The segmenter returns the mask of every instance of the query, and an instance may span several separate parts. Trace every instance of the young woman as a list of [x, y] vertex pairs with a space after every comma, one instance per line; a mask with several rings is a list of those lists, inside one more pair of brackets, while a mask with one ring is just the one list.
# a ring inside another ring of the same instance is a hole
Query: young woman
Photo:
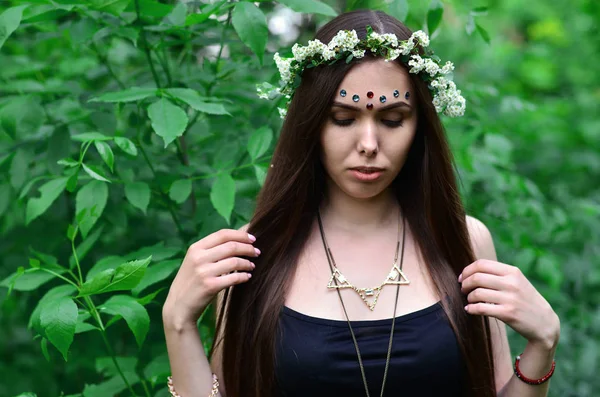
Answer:
[[[412, 33], [400, 22], [382, 12], [358, 11], [340, 15], [319, 30], [307, 47], [294, 46], [294, 61], [275, 56], [284, 82], [278, 92], [291, 98], [271, 167], [249, 226], [239, 230], [220, 230], [191, 245], [164, 304], [163, 315], [172, 376], [169, 380], [173, 395], [245, 397], [300, 396], [484, 396], [525, 397], [546, 396], [560, 330], [558, 316], [516, 267], [498, 262], [490, 234], [479, 220], [466, 216], [456, 187], [451, 156], [437, 111], [458, 117], [464, 111], [464, 100], [450, 79], [451, 64], [440, 65], [428, 50], [428, 38], [421, 32]], [[218, 293], [219, 319], [211, 364], [204, 354], [195, 324], [200, 314]], [[529, 340], [513, 372], [505, 323]]]

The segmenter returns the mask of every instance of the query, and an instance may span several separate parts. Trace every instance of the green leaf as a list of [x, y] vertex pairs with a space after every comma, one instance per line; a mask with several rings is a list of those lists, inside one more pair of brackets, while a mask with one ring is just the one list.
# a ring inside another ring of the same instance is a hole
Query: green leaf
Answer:
[[42, 353], [47, 361], [50, 362], [50, 358], [48, 350], [48, 340], [42, 336], [40, 345], [42, 352]]
[[268, 126], [263, 126], [253, 132], [251, 136], [247, 145], [247, 149], [253, 161], [254, 161], [264, 154], [269, 148], [273, 137], [273, 132]]
[[111, 148], [110, 147], [106, 142], [99, 141], [95, 141], [94, 144], [98, 152], [103, 160], [107, 165], [111, 171], [112, 172], [113, 172], [114, 160], [114, 155]]
[[106, 184], [102, 182], [94, 180], [82, 187], [77, 193], [75, 203], [75, 210], [77, 215], [86, 209], [87, 211], [79, 225], [82, 235], [85, 238], [102, 214], [108, 201], [108, 188]]
[[107, 300], [99, 309], [113, 315], [119, 315], [123, 317], [132, 331], [139, 347], [141, 347], [149, 329], [150, 319], [146, 309], [131, 296], [123, 295], [116, 295]]
[[179, 268], [182, 262], [182, 259], [172, 259], [157, 263], [148, 267], [145, 274], [143, 278], [140, 282], [133, 290], [133, 294], [138, 295], [144, 289], [165, 279], [170, 276], [173, 272]]
[[148, 107], [148, 115], [151, 120], [153, 129], [158, 135], [162, 137], [165, 143], [164, 147], [166, 148], [169, 144], [184, 133], [188, 123], [188, 117], [184, 110], [174, 104], [166, 98], [162, 98], [156, 102], [155, 102]]
[[0, 50], [7, 39], [18, 27], [20, 25], [23, 14], [24, 9], [28, 7], [28, 5], [22, 5], [6, 9], [0, 16]]
[[87, 101], [89, 102], [130, 102], [142, 100], [151, 96], [155, 96], [158, 91], [154, 88], [137, 87], [133, 87], [128, 89], [120, 91], [114, 92], [106, 93], [97, 97], [92, 98]]
[[337, 12], [327, 4], [318, 1], [312, 0], [279, 0], [279, 4], [280, 3], [288, 7], [297, 12], [303, 13], [318, 14], [335, 17], [337, 16]]
[[44, 330], [46, 338], [61, 352], [66, 362], [69, 348], [73, 340], [77, 321], [78, 309], [76, 304], [71, 297], [64, 296], [59, 298], [51, 300], [41, 308], [40, 319], [40, 326]]
[[9, 288], [12, 283], [14, 282], [12, 289], [20, 291], [34, 291], [42, 285], [56, 277], [55, 275], [35, 268], [30, 268], [20, 272], [18, 271], [10, 275], [1, 281], [0, 282], [0, 286]]
[[176, 4], [171, 13], [164, 18], [164, 23], [171, 25], [178, 26], [183, 26], [186, 21], [186, 16], [188, 11], [187, 7], [185, 3], [181, 2]]
[[232, 213], [235, 201], [235, 182], [230, 174], [222, 174], [217, 177], [211, 189], [210, 195], [210, 199], [213, 206], [222, 217], [229, 223], [231, 214]]
[[432, 36], [439, 26], [441, 22], [443, 14], [444, 8], [443, 10], [443, 5], [440, 0], [432, 0], [429, 7], [427, 14], [427, 25], [428, 31], [430, 36]]
[[40, 197], [35, 197], [28, 200], [26, 211], [26, 225], [44, 213], [65, 189], [68, 178], [63, 177], [49, 181], [40, 187], [39, 190], [41, 194]]
[[30, 157], [27, 152], [19, 148], [15, 153], [11, 162], [10, 171], [10, 181], [15, 190], [19, 190], [23, 185], [28, 178], [29, 174], [29, 167]]
[[389, 13], [396, 18], [401, 21], [405, 21], [408, 15], [409, 9], [409, 5], [407, 0], [393, 0], [389, 5]]
[[476, 26], [477, 31], [486, 43], [490, 44], [490, 37], [488, 33], [482, 26], [478, 24], [474, 25]]
[[85, 165], [87, 164], [82, 163], [82, 166], [84, 170], [88, 175], [94, 179], [101, 181], [110, 183], [110, 180], [109, 180], [100, 173], [99, 169], [94, 166], [90, 165]]
[[260, 165], [254, 165], [254, 169], [256, 178], [260, 186], [263, 186], [266, 179], [267, 172], [268, 168], [264, 166]]
[[268, 30], [266, 18], [263, 12], [257, 6], [250, 2], [241, 2], [236, 4], [233, 13], [232, 22], [235, 29], [242, 42], [250, 48], [257, 56], [262, 66], [264, 53], [268, 37]]
[[128, 201], [135, 207], [141, 210], [145, 215], [147, 210], [150, 200], [151, 193], [150, 188], [147, 183], [141, 182], [134, 182], [125, 184], [125, 194]]
[[168, 356], [169, 355], [165, 353], [154, 358], [145, 368], [143, 372], [145, 377], [154, 385], [155, 384], [166, 376], [170, 375], [171, 371]]
[[98, 11], [104, 12], [116, 15], [120, 15], [127, 7], [131, 0], [86, 0], [89, 7]]
[[72, 295], [77, 289], [73, 286], [68, 284], [58, 286], [51, 289], [41, 298], [36, 306], [33, 311], [29, 319], [28, 328], [34, 330], [43, 336], [44, 332], [40, 324], [40, 315], [44, 306], [48, 303], [56, 300], [60, 298]]
[[167, 93], [175, 98], [184, 102], [197, 111], [209, 114], [220, 115], [231, 115], [225, 108], [223, 104], [215, 102], [216, 98], [206, 97], [201, 96], [197, 91], [186, 88], [170, 88], [163, 90]]
[[129, 139], [125, 137], [115, 137], [114, 140], [115, 144], [124, 152], [133, 156], [137, 156], [137, 148], [133, 142]]
[[70, 158], [65, 158], [60, 160], [59, 161], [58, 159], [57, 164], [62, 165], [69, 167], [74, 167], [79, 165], [79, 162], [74, 160]]
[[146, 269], [152, 258], [151, 256], [145, 259], [131, 261], [122, 264], [115, 269], [107, 269], [95, 275], [92, 279], [85, 282], [82, 286], [80, 290], [79, 296], [85, 296], [115, 291], [130, 290], [136, 287], [144, 276]]
[[114, 138], [110, 137], [98, 132], [87, 132], [85, 133], [78, 134], [71, 136], [72, 140], [81, 142], [96, 141], [108, 141]]
[[107, 256], [101, 259], [95, 263], [85, 276], [85, 280], [89, 280], [99, 273], [108, 269], [115, 269], [121, 264], [127, 260], [123, 258], [124, 257], [111, 255], [112, 256]]
[[174, 181], [169, 190], [169, 197], [174, 201], [179, 204], [185, 202], [190, 195], [192, 190], [192, 181], [189, 179], [181, 179], [181, 180]]

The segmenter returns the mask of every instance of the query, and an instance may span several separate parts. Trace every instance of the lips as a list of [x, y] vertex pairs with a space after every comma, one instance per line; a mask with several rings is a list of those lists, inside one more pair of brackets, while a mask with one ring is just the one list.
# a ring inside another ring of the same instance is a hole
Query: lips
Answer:
[[360, 166], [362, 167], [355, 167], [350, 169], [354, 170], [359, 171], [359, 172], [367, 174], [384, 171], [382, 170], [384, 169], [377, 167], [364, 167]]

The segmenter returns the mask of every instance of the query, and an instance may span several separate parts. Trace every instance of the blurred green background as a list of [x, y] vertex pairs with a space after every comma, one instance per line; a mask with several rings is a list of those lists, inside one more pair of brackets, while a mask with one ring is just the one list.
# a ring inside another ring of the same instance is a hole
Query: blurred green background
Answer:
[[[482, 220], [492, 232], [500, 261], [519, 266], [559, 314], [562, 331], [550, 396], [599, 396], [600, 308], [600, 77], [600, 3], [592, 0], [416, 1], [408, 0], [287, 0], [278, 2], [142, 0], [3, 0], [0, 4], [0, 368], [0, 396], [167, 396], [165, 377], [169, 374], [160, 310], [171, 281], [189, 244], [222, 227], [239, 227], [250, 218], [281, 123], [274, 103], [257, 99], [254, 84], [278, 79], [271, 55], [276, 51], [289, 52], [292, 42], [309, 40], [319, 26], [344, 10], [363, 8], [382, 9], [404, 21], [412, 30], [429, 30], [437, 55], [456, 64], [455, 80], [468, 101], [465, 118], [444, 120], [456, 158], [463, 196], [469, 214]], [[211, 342], [213, 311], [208, 309], [198, 325], [205, 345]], [[513, 355], [520, 353], [526, 342], [509, 329]]]

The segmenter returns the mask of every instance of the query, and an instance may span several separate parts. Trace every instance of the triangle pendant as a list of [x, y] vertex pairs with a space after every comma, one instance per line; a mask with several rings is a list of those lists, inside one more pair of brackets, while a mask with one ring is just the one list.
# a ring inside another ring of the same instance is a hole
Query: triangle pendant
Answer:
[[388, 276], [383, 284], [384, 285], [406, 285], [410, 284], [410, 282], [402, 271], [397, 265], [398, 264], [394, 264], [394, 265]]
[[[327, 288], [352, 288], [352, 286], [341, 272], [336, 268], [335, 268], [334, 272], [331, 277], [327, 286]], [[336, 285], [334, 282], [334, 278], [335, 279], [340, 283]]]

